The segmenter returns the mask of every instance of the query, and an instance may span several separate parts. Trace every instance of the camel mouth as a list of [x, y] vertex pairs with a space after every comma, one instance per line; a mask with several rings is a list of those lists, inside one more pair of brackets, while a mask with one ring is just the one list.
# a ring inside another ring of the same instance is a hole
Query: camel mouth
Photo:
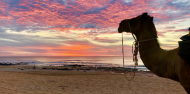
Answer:
[[122, 20], [119, 24], [118, 31], [120, 33], [124, 32], [123, 29], [123, 22]]
[[121, 26], [119, 26], [118, 31], [120, 33], [124, 32], [121, 28]]

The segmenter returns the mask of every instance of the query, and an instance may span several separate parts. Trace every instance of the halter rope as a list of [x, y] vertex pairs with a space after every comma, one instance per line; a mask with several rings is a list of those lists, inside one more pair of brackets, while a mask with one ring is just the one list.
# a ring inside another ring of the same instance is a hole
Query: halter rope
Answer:
[[[133, 37], [135, 40], [132, 45], [132, 48], [133, 60], [135, 63], [135, 65], [133, 71], [134, 73], [132, 78], [130, 79], [129, 80], [125, 74], [125, 70], [124, 69], [125, 69], [124, 62], [124, 54], [123, 41], [123, 32], [122, 35], [122, 48], [123, 60], [123, 71], [126, 79], [129, 81], [133, 80], [134, 76], [135, 78], [136, 66], [138, 66], [138, 58], [137, 57], [139, 49], [139, 44], [140, 42], [144, 42], [156, 39], [158, 38], [146, 39], [148, 40], [137, 41], [137, 40], [134, 35], [134, 34], [131, 29], [130, 22], [129, 23], [129, 27]], [[135, 45], [135, 50], [133, 50], [133, 46]]]

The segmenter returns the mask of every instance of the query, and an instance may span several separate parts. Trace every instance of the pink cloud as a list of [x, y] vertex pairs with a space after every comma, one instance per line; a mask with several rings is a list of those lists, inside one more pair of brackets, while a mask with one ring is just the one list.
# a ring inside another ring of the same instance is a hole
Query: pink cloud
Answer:
[[[28, 9], [12, 8], [9, 12], [12, 16], [17, 17], [17, 23], [30, 25], [35, 23], [39, 23], [39, 25], [55, 26], [62, 25], [67, 25], [78, 26], [77, 30], [78, 29], [83, 28], [79, 26], [84, 23], [91, 23], [100, 27], [105, 28], [109, 27], [113, 27], [117, 28], [120, 21], [124, 19], [131, 18], [140, 14], [143, 12], [148, 11], [152, 11], [157, 10], [157, 8], [151, 7], [149, 5], [149, 1], [145, 0], [136, 0], [132, 2], [132, 5], [124, 4], [122, 3], [125, 3], [119, 0], [110, 3], [110, 1], [104, 0], [97, 0], [99, 1], [89, 0], [85, 1], [81, 0], [71, 1], [69, 0], [66, 5], [54, 2], [50, 2], [49, 0], [41, 0], [43, 1], [35, 0], [22, 0], [19, 2], [19, 6], [24, 6], [30, 9]], [[158, 18], [159, 19], [168, 19], [168, 16], [162, 14], [156, 13], [151, 14], [151, 15]], [[101, 8], [104, 7], [106, 8], [102, 10], [98, 10], [99, 12], [90, 13], [85, 14], [85, 12], [92, 10], [96, 8]], [[65, 27], [64, 30], [62, 29], [64, 28], [56, 28], [56, 30], [58, 30], [63, 31], [73, 29], [75, 29], [75, 27]], [[176, 9], [175, 7], [169, 6], [167, 7], [170, 9]], [[16, 9], [20, 10], [22, 11], [15, 11]], [[33, 5], [32, 2], [36, 2]], [[162, 7], [161, 10], [165, 10]], [[74, 3], [76, 4], [71, 4]], [[30, 6], [32, 5], [33, 7]]]
[[3, 2], [0, 0], [0, 12], [1, 10], [4, 15], [6, 8], [10, 7], [9, 6], [8, 4]]
[[[59, 3], [54, 0], [20, 0], [18, 6], [10, 7], [10, 4], [0, 1], [0, 21], [7, 20], [4, 24], [6, 25], [16, 21], [16, 24], [23, 24], [27, 26], [32, 26], [30, 25], [36, 24], [40, 26], [45, 26], [50, 27], [47, 29], [57, 30], [62, 32], [71, 33], [76, 30], [78, 35], [77, 38], [92, 38], [93, 41], [110, 43], [113, 42], [118, 42], [108, 37], [100, 38], [96, 35], [103, 34], [113, 34], [117, 33], [117, 29], [121, 20], [131, 18], [139, 15], [145, 12], [149, 12], [150, 15], [153, 16], [159, 20], [169, 21], [171, 15], [167, 14], [166, 9], [171, 10], [177, 10], [178, 8], [174, 6], [166, 5], [172, 0], [162, 1], [167, 2], [160, 7], [156, 7], [159, 6], [156, 1], [154, 4], [152, 0], [133, 0], [128, 4], [121, 0], [116, 0], [112, 1], [108, 0], [69, 0], [64, 4]], [[109, 54], [117, 55], [121, 55], [121, 46], [116, 46], [106, 47], [83, 42], [64, 42], [72, 46], [64, 46], [52, 47], [43, 45], [36, 47], [6, 47], [0, 48], [6, 51], [15, 51], [26, 52], [30, 50], [39, 50], [43, 49], [48, 50], [44, 53], [33, 53], [32, 55], [36, 54], [44, 55], [42, 54], [49, 55], [106, 55], [111, 55]], [[124, 47], [128, 53], [127, 55], [131, 55], [131, 47]], [[100, 29], [95, 32], [88, 32], [91, 30], [95, 30], [95, 28]], [[164, 36], [164, 33], [158, 33], [158, 36]], [[116, 30], [110, 30], [107, 28], [116, 28]], [[185, 30], [177, 30], [174, 32], [181, 32]], [[87, 24], [87, 26], [82, 26], [83, 24]], [[91, 24], [91, 26], [88, 27], [88, 24]], [[179, 17], [174, 15], [173, 17]], [[68, 27], [65, 25], [69, 25]], [[169, 30], [166, 32], [170, 32]], [[82, 33], [79, 32], [82, 31]], [[186, 9], [188, 8], [183, 8]], [[130, 34], [125, 34], [128, 35]]]
[[[105, 0], [100, 0], [96, 1], [92, 0], [79, 0], [73, 1], [69, 0], [66, 5], [56, 2], [52, 2], [48, 0], [22, 0], [19, 2], [19, 6], [24, 6], [28, 8], [28, 9], [17, 8], [15, 7], [8, 11], [12, 16], [17, 17], [17, 22], [21, 24], [26, 24], [31, 25], [31, 23], [37, 23], [49, 26], [66, 25], [79, 26], [80, 29], [80, 25], [84, 23], [90, 23], [94, 24], [103, 28], [106, 27], [113, 27], [117, 28], [119, 23], [121, 20], [131, 18], [140, 14], [147, 11], [147, 12], [161, 10], [162, 13], [151, 13], [151, 15], [159, 19], [169, 19], [169, 18], [164, 11], [166, 8], [164, 7], [154, 7], [157, 6], [156, 3], [152, 3], [155, 4], [150, 6], [150, 5], [152, 1], [150, 0], [134, 0], [130, 5], [128, 4], [124, 4], [124, 2], [119, 0], [113, 1], [112, 2]], [[174, 10], [178, 8], [171, 6], [167, 6], [167, 10], [168, 9], [172, 9]], [[93, 13], [93, 9], [96, 9], [96, 7], [99, 12], [95, 12]], [[1, 7], [0, 10], [5, 11], [5, 7]], [[92, 11], [91, 13], [84, 13], [88, 11]], [[99, 9], [97, 8], [104, 8], [103, 10]], [[35, 4], [31, 3], [35, 1]], [[21, 11], [15, 11], [16, 9]], [[67, 29], [72, 29], [70, 28], [64, 28]], [[171, 2], [169, 1], [171, 0], [167, 1], [165, 2]]]

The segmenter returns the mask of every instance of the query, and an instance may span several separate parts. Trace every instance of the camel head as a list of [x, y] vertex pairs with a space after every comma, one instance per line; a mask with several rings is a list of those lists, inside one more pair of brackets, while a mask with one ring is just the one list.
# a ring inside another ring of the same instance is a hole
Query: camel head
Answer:
[[155, 38], [156, 37], [157, 37], [156, 29], [153, 22], [153, 17], [149, 16], [148, 13], [143, 13], [143, 14], [133, 18], [129, 19], [122, 20], [120, 24], [119, 25], [118, 31], [119, 33], [126, 32], [135, 34], [137, 37], [139, 36], [143, 37], [141, 36], [147, 36], [151, 37], [150, 36]]

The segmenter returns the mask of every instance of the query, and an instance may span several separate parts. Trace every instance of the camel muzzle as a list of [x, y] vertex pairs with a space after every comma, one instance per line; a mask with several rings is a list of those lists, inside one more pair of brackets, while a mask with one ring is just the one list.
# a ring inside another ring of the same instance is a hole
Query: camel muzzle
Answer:
[[126, 20], [122, 20], [119, 25], [118, 31], [119, 33], [126, 32], [130, 32], [131, 33], [130, 23], [130, 19], [124, 19]]

